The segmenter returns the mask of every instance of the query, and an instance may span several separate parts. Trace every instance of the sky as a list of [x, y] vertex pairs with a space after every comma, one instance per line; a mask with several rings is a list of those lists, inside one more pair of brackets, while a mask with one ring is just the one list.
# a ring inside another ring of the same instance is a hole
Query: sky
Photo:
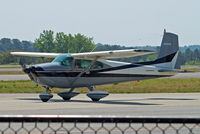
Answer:
[[16, 38], [22, 40], [34, 41], [40, 34], [44, 30], [52, 30], [55, 32], [61, 32], [75, 34], [80, 33], [93, 38], [95, 43], [109, 44], [113, 45], [116, 44], [126, 46], [138, 46], [151, 45], [155, 46], [160, 44], [162, 38], [164, 27], [169, 32], [175, 33], [179, 35], [179, 42], [180, 46], [189, 45], [200, 44], [200, 0], [0, 0], [0, 38]]

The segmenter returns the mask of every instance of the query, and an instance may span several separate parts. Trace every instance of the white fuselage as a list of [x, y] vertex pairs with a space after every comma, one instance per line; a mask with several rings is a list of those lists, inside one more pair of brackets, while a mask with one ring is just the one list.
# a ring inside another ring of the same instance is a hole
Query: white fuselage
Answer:
[[146, 65], [134, 64], [125, 62], [121, 62], [108, 60], [100, 61], [108, 66], [112, 66], [110, 68], [106, 68], [99, 71], [97, 70], [90, 70], [90, 72], [87, 72], [82, 76], [77, 79], [77, 75], [81, 72], [79, 70], [79, 72], [75, 70], [65, 70], [57, 71], [59, 70], [53, 71], [54, 70], [48, 71], [49, 70], [42, 71], [38, 71], [35, 76], [35, 82], [43, 86], [47, 86], [53, 88], [53, 87], [62, 88], [80, 87], [88, 87], [94, 85], [100, 85], [104, 84], [117, 83], [129, 81], [133, 81], [140, 80], [171, 76], [175, 74], [172, 72], [159, 72], [159, 68], [153, 65]]

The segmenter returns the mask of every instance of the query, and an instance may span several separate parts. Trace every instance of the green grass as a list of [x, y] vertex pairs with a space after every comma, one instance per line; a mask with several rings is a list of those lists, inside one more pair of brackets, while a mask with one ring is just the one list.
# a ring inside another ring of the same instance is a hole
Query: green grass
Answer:
[[[200, 78], [188, 78], [186, 79], [157, 79], [145, 80], [138, 82], [129, 82], [121, 83], [117, 85], [111, 84], [107, 85], [97, 86], [96, 85], [95, 90], [99, 90], [106, 91], [112, 93], [169, 93], [182, 92], [180, 93], [187, 92], [200, 92]], [[0, 81], [0, 93], [39, 93], [44, 92], [44, 88], [37, 86], [31, 81]], [[88, 88], [78, 88], [76, 89], [82, 93], [84, 93], [88, 92]], [[57, 92], [64, 90], [55, 88], [51, 91], [54, 93], [59, 93]]]
[[23, 67], [13, 66], [0, 66], [0, 69], [19, 69]]
[[18, 64], [20, 63], [13, 64], [15, 63], [11, 64], [0, 64], [0, 68], [20, 68], [22, 67]]
[[181, 70], [190, 71], [195, 72], [199, 72], [200, 70], [197, 68], [181, 68]]
[[0, 71], [0, 75], [15, 75], [20, 74], [18, 75], [26, 74], [22, 71]]

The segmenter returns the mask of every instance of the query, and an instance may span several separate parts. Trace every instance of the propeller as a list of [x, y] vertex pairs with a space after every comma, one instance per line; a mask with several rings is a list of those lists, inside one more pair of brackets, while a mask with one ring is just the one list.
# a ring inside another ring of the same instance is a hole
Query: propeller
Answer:
[[28, 74], [29, 78], [33, 81], [36, 82], [36, 78], [35, 78], [33, 73], [30, 73], [35, 71], [35, 67], [28, 67], [28, 69], [21, 59], [20, 58], [19, 63], [23, 69], [21, 70], [24, 72], [27, 74]]
[[22, 61], [20, 58], [19, 63], [24, 70], [26, 67], [26, 66]]
[[26, 67], [26, 66], [20, 58], [19, 63], [23, 69], [23, 72], [28, 73], [30, 73], [30, 69]]

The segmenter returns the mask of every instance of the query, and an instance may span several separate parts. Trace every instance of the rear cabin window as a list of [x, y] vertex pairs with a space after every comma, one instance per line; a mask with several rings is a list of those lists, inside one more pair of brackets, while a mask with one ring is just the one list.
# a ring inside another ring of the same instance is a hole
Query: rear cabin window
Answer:
[[[86, 68], [90, 65], [92, 61], [90, 60], [75, 60], [75, 64], [74, 68], [77, 69], [82, 69]], [[92, 68], [93, 69], [99, 69], [103, 68], [103, 64], [100, 62], [96, 61]]]

